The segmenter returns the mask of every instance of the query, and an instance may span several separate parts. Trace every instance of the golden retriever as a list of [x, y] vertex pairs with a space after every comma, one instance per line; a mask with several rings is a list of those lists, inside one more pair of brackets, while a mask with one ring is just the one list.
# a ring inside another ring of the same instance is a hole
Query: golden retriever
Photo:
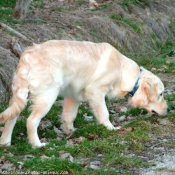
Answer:
[[14, 76], [12, 87], [13, 95], [10, 101], [9, 107], [2, 113], [0, 115], [0, 122], [5, 124], [4, 130], [1, 137], [0, 144], [10, 145], [12, 132], [17, 119], [20, 113], [26, 106], [28, 99], [30, 99], [32, 103], [31, 109], [32, 111], [27, 121], [27, 129], [29, 141], [33, 147], [40, 147], [45, 145], [45, 143], [41, 143], [37, 133], [37, 129], [41, 119], [47, 114], [59, 94], [64, 97], [63, 113], [61, 118], [63, 131], [68, 134], [74, 130], [73, 122], [76, 117], [79, 104], [82, 101], [88, 101], [98, 122], [111, 130], [121, 128], [119, 127], [114, 128], [109, 119], [109, 114], [105, 102], [105, 96], [112, 97], [123, 97], [130, 93], [129, 102], [132, 106], [137, 107], [145, 108], [148, 112], [160, 115], [166, 115], [168, 111], [168, 107], [166, 102], [163, 97], [164, 86], [159, 78], [144, 68], [141, 68], [132, 60], [123, 55], [112, 46], [106, 43], [79, 42], [79, 41], [52, 40], [41, 44], [37, 44], [31, 47], [27, 48], [21, 57]]

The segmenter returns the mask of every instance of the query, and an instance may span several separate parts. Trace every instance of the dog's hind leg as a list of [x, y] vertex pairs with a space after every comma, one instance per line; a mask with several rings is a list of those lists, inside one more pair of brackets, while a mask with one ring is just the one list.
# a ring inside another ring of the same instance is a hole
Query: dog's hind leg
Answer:
[[18, 117], [18, 116], [12, 119], [13, 120], [8, 120], [5, 124], [4, 129], [2, 135], [0, 139], [0, 144], [3, 145], [10, 146], [11, 144], [11, 138], [13, 129], [16, 123], [16, 121]]
[[62, 118], [61, 119], [62, 123], [61, 127], [63, 130], [65, 134], [69, 134], [75, 130], [74, 125], [73, 127], [73, 123], [76, 117], [79, 104], [79, 103], [72, 99], [66, 98], [65, 97], [63, 108]]
[[48, 89], [44, 92], [35, 96], [32, 97], [32, 100], [33, 104], [31, 108], [32, 108], [32, 112], [28, 119], [27, 120], [27, 129], [29, 142], [30, 142], [33, 148], [37, 147], [41, 147], [46, 145], [46, 143], [41, 143], [38, 136], [37, 129], [39, 125], [40, 121], [48, 112], [56, 99], [57, 96], [59, 91], [59, 88], [54, 86]]

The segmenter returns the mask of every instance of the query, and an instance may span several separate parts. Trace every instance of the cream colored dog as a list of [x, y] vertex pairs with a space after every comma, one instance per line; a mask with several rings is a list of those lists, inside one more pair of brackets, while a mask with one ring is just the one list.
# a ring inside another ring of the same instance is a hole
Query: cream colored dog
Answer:
[[40, 147], [45, 145], [45, 143], [41, 143], [38, 137], [37, 128], [41, 120], [48, 112], [60, 93], [65, 98], [64, 103], [62, 117], [62, 128], [65, 133], [68, 134], [74, 130], [73, 122], [76, 116], [79, 104], [82, 101], [88, 101], [98, 122], [111, 130], [114, 129], [120, 129], [114, 127], [109, 120], [109, 114], [105, 102], [105, 96], [112, 97], [123, 97], [128, 94], [130, 94], [129, 102], [132, 106], [137, 107], [145, 108], [148, 112], [166, 116], [168, 109], [167, 105], [163, 97], [164, 86], [159, 78], [147, 70], [138, 66], [135, 62], [123, 55], [110, 45], [106, 43], [99, 43], [71, 41], [60, 41], [52, 40], [42, 44], [38, 44], [28, 48], [22, 55], [14, 76], [12, 88], [13, 94], [9, 107], [4, 112], [0, 114], [0, 122], [5, 123], [5, 127], [1, 137], [0, 143], [2, 144], [11, 145], [11, 135], [18, 116], [27, 103], [29, 97], [32, 102], [32, 111], [27, 121], [27, 130], [29, 140], [33, 147]]

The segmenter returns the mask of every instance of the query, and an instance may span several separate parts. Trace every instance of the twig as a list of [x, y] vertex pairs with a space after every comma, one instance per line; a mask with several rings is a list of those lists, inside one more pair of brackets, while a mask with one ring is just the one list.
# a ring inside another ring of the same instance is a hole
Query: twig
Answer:
[[32, 43], [34, 43], [32, 41], [25, 36], [19, 32], [13, 29], [5, 24], [0, 22], [0, 27], [4, 28], [5, 29], [10, 32], [11, 32], [24, 40], [29, 42]]

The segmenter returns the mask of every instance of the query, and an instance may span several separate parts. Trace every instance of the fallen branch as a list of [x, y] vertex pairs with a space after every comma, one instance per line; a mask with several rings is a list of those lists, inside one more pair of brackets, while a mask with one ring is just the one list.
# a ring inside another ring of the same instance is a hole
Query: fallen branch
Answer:
[[9, 47], [11, 51], [16, 57], [20, 59], [21, 53], [22, 55], [22, 50], [20, 45], [18, 41], [18, 40], [13, 37], [9, 44]]
[[32, 41], [25, 36], [19, 32], [13, 29], [5, 24], [0, 22], [0, 27], [1, 27], [5, 29], [10, 32], [11, 32], [17, 36], [28, 42], [33, 43]]

